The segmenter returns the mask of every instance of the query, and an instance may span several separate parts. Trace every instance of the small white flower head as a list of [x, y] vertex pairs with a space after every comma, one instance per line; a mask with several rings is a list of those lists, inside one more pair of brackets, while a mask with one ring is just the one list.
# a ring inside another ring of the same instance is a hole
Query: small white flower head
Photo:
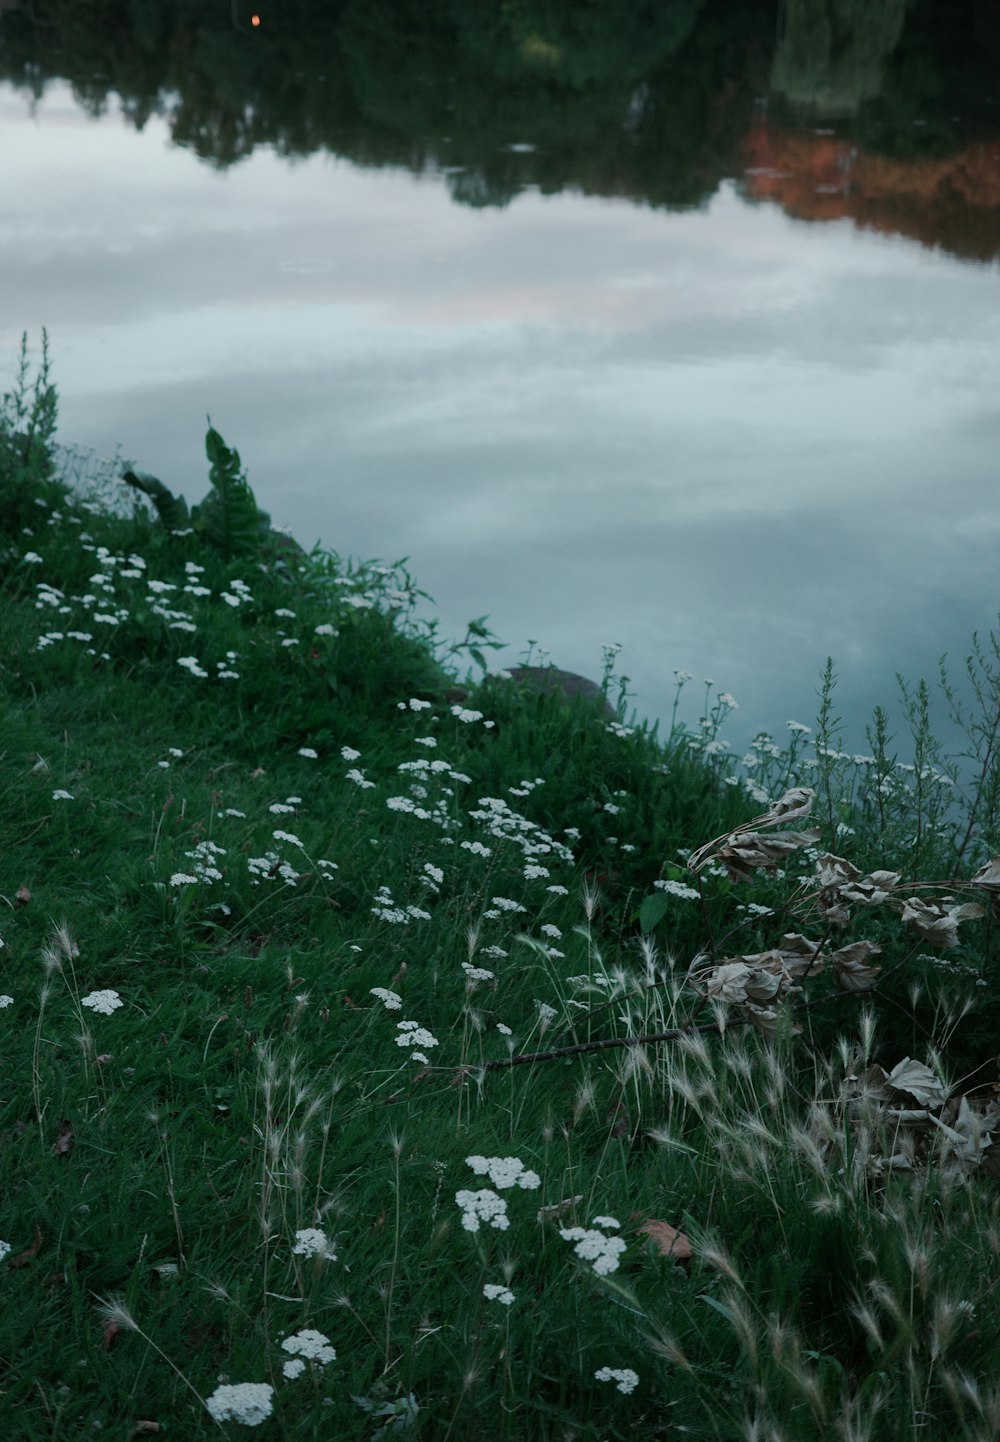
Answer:
[[0, 997], [0, 1010], [6, 1009], [13, 1004], [14, 998], [8, 994], [2, 994]]
[[621, 1237], [608, 1237], [602, 1231], [573, 1227], [560, 1230], [560, 1236], [563, 1240], [575, 1242], [574, 1253], [583, 1260], [591, 1262], [595, 1273], [599, 1275], [606, 1275], [618, 1269], [621, 1254], [626, 1250], [626, 1242]]
[[66, 800], [71, 801], [75, 799], [71, 793], [63, 789], [57, 789], [52, 792], [52, 800], [57, 801], [62, 801]]
[[273, 1388], [268, 1384], [260, 1383], [242, 1383], [219, 1386], [206, 1400], [206, 1407], [216, 1422], [232, 1421], [248, 1426], [257, 1426], [264, 1422], [272, 1413]]
[[340, 754], [344, 761], [351, 762], [355, 761], [360, 758], [361, 753], [359, 750], [345, 745], [341, 749]]
[[320, 1257], [329, 1261], [336, 1261], [336, 1253], [325, 1232], [317, 1228], [306, 1228], [296, 1231], [296, 1243], [292, 1250], [292, 1254], [307, 1257]]
[[315, 634], [323, 636], [333, 636], [335, 633], [335, 629], [331, 623], [322, 623], [314, 628]]
[[466, 1162], [477, 1176], [488, 1175], [494, 1186], [499, 1190], [505, 1190], [516, 1185], [523, 1189], [537, 1189], [540, 1185], [540, 1177], [533, 1171], [526, 1169], [520, 1159], [512, 1156], [502, 1157], [487, 1157], [476, 1155], [465, 1158]]
[[306, 1328], [284, 1339], [281, 1345], [283, 1350], [297, 1357], [316, 1362], [324, 1366], [335, 1360], [337, 1354], [328, 1337], [316, 1330]]
[[308, 759], [318, 759], [318, 753], [314, 748], [308, 747], [300, 747], [297, 754], [301, 757]]
[[505, 1306], [510, 1306], [515, 1299], [515, 1295], [506, 1287], [495, 1284], [485, 1284], [483, 1288], [483, 1296], [490, 1301], [495, 1301]]
[[497, 1031], [502, 1035], [507, 1036], [511, 1036], [513, 1033], [511, 1028], [502, 1022], [497, 1022], [496, 1027]]
[[495, 973], [485, 968], [475, 966], [467, 962], [462, 962], [462, 968], [469, 982], [491, 981], [495, 979]]
[[615, 1369], [605, 1366], [593, 1373], [597, 1381], [616, 1381], [616, 1390], [625, 1395], [629, 1395], [639, 1383], [639, 1376], [634, 1370], [626, 1368], [622, 1369]]
[[106, 989], [92, 992], [81, 998], [81, 1005], [101, 1014], [110, 1015], [124, 1004], [117, 991]]
[[12, 1244], [5, 1241], [0, 1241], [0, 1263], [9, 1255], [12, 1250]]
[[481, 1222], [499, 1230], [508, 1230], [509, 1224], [505, 1200], [494, 1191], [485, 1188], [477, 1191], [463, 1190], [456, 1192], [455, 1201], [462, 1211], [461, 1226], [469, 1232], [479, 1232]]
[[370, 988], [370, 993], [382, 1002], [386, 1010], [397, 1010], [401, 1009], [402, 1003], [401, 997], [395, 992], [385, 988], [378, 987]]
[[401, 1047], [409, 1047], [432, 1048], [437, 1046], [438, 1042], [429, 1031], [423, 1028], [415, 1021], [410, 1020], [397, 1023], [397, 1031], [396, 1044]]
[[620, 1228], [621, 1224], [617, 1219], [611, 1216], [598, 1216], [593, 1218], [593, 1226], [602, 1228], [606, 1230], [615, 1230]]
[[293, 1380], [302, 1374], [306, 1369], [306, 1362], [301, 1358], [290, 1358], [283, 1362], [282, 1370], [284, 1377], [288, 1380]]
[[653, 883], [654, 888], [661, 890], [668, 894], [680, 899], [691, 900], [700, 900], [700, 894], [698, 890], [678, 881], [670, 879], [660, 879]]
[[173, 887], [177, 887], [194, 884], [198, 884], [199, 879], [195, 874], [178, 872], [171, 875], [169, 884]]

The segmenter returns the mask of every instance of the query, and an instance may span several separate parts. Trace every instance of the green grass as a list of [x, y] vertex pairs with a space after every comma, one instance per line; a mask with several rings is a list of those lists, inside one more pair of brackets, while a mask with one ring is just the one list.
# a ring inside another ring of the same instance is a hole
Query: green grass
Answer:
[[[996, 643], [972, 651], [978, 706], [964, 716], [972, 759], [953, 771], [932, 738], [926, 693], [909, 692], [914, 771], [904, 769], [877, 714], [869, 760], [843, 754], [828, 670], [815, 736], [794, 730], [783, 747], [762, 736], [741, 764], [719, 742], [729, 703], [708, 694], [700, 726], [657, 732], [488, 677], [473, 682], [415, 616], [416, 588], [404, 568], [291, 555], [262, 540], [228, 560], [204, 535], [168, 533], [141, 500], [133, 512], [60, 485], [42, 452], [12, 441], [33, 414], [51, 443], [55, 400], [46, 373], [32, 391], [26, 363], [0, 417], [0, 694], [1, 1030], [5, 1085], [0, 1095], [2, 1404], [9, 1438], [141, 1437], [144, 1423], [186, 1440], [219, 1433], [205, 1401], [222, 1385], [273, 1387], [261, 1437], [570, 1438], [839, 1439], [994, 1438], [1000, 1425], [997, 1170], [990, 1134], [998, 990], [993, 885], [970, 880], [997, 849]], [[747, 882], [726, 869], [746, 822], [796, 785], [816, 792], [809, 817], [755, 828], [763, 838], [820, 829]], [[510, 1225], [467, 1230], [455, 1194], [496, 1188], [466, 1158], [519, 1158], [526, 1184], [499, 1189]], [[902, 875], [873, 906], [818, 881], [823, 853]], [[948, 946], [904, 912], [909, 897], [979, 904]], [[287, 1378], [283, 1341], [309, 1327], [337, 1352]], [[573, 1227], [623, 1241], [606, 1269], [577, 1253]], [[854, 991], [843, 950], [864, 938], [880, 948]], [[639, 1228], [651, 1220], [680, 1230], [692, 1254], [682, 1258]], [[794, 931], [820, 945], [808, 969], [786, 938]], [[296, 1252], [297, 1232], [322, 1231], [320, 1255]], [[723, 838], [697, 873], [685, 861], [711, 837]], [[926, 1065], [889, 1086], [884, 1076], [908, 1057]], [[107, 1015], [85, 1004], [106, 989], [122, 1002]], [[403, 1020], [422, 1029], [415, 1047], [397, 1045]]]

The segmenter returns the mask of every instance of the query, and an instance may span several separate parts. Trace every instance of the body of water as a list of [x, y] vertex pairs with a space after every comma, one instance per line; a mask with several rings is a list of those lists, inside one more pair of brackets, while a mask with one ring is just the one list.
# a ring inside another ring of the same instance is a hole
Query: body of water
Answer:
[[444, 0], [418, 8], [299, 2], [249, 8], [234, 4], [110, 4], [89, 22], [71, 3], [37, 3], [0, 14], [0, 350], [13, 363], [20, 332], [49, 328], [64, 440], [127, 456], [194, 501], [206, 490], [205, 414], [241, 453], [260, 503], [303, 542], [388, 560], [406, 556], [449, 636], [485, 612], [514, 665], [532, 638], [564, 668], [599, 675], [602, 644], [618, 642], [640, 714], [668, 715], [677, 670], [712, 679], [741, 703], [729, 731], [736, 741], [812, 718], [822, 662], [832, 654], [841, 674], [840, 705], [856, 747], [873, 704], [892, 699], [895, 672], [934, 675], [941, 652], [964, 657], [971, 632], [996, 625], [1000, 531], [1000, 107], [990, 88], [1000, 69], [1000, 9], [994, 4], [874, 3], [858, 34], [857, 7], [831, 1], [751, 7], [739, 3], [486, 5], [475, 18]]

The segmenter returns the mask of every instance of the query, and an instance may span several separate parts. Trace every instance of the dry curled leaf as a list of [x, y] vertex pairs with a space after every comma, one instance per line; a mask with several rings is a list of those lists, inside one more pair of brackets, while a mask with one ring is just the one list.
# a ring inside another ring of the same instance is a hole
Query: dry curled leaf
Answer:
[[651, 1239], [660, 1254], [682, 1261], [690, 1260], [692, 1253], [691, 1245], [686, 1235], [666, 1222], [651, 1219], [642, 1223], [636, 1230]]
[[971, 879], [971, 884], [991, 890], [1000, 892], [1000, 857], [992, 857]]
[[962, 921], [981, 918], [984, 914], [984, 908], [976, 903], [950, 904], [944, 901], [925, 902], [910, 896], [903, 905], [901, 918], [904, 923], [913, 926], [923, 938], [931, 944], [947, 949], [959, 945], [958, 926]]
[[58, 1156], [69, 1155], [73, 1148], [75, 1139], [72, 1125], [69, 1121], [64, 1119], [58, 1125], [55, 1141], [52, 1146], [52, 1154]]
[[893, 1068], [886, 1078], [886, 1085], [897, 1092], [901, 1092], [914, 1099], [920, 1107], [940, 1108], [948, 1098], [948, 1090], [929, 1066], [907, 1057]]
[[794, 851], [814, 843], [820, 839], [821, 833], [818, 829], [800, 832], [784, 832], [764, 837], [754, 830], [733, 838], [718, 850], [717, 857], [725, 866], [731, 880], [749, 879], [754, 868], [773, 869]]
[[10, 1269], [18, 1269], [28, 1265], [38, 1254], [41, 1249], [43, 1240], [40, 1228], [36, 1224], [35, 1231], [35, 1239], [33, 1244], [16, 1256], [10, 1259], [7, 1264]]

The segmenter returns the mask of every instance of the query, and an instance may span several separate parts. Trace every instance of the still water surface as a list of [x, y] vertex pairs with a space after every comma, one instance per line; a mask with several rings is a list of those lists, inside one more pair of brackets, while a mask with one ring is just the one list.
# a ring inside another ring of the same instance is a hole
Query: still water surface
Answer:
[[[17, 73], [0, 87], [0, 344], [12, 362], [20, 331], [48, 327], [61, 399], [61, 436], [106, 454], [116, 447], [193, 501], [205, 491], [204, 414], [241, 452], [260, 503], [307, 546], [317, 540], [344, 553], [409, 561], [449, 636], [486, 611], [512, 665], [533, 637], [565, 668], [599, 675], [602, 643], [618, 641], [640, 714], [668, 715], [675, 669], [713, 678], [741, 702], [728, 732], [740, 746], [760, 727], [783, 736], [788, 719], [811, 722], [823, 659], [834, 656], [854, 747], [873, 704], [892, 698], [894, 672], [934, 674], [939, 654], [964, 655], [971, 630], [995, 626], [1000, 597], [1000, 415], [996, 386], [1000, 314], [1000, 116], [992, 130], [989, 90], [950, 97], [924, 117], [898, 102], [908, 22], [889, 4], [880, 62], [844, 78], [800, 64], [802, 97], [777, 65], [787, 43], [769, 18], [752, 65], [735, 34], [718, 87], [719, 152], [706, 172], [705, 128], [687, 138], [694, 168], [657, 191], [655, 134], [640, 167], [634, 141], [658, 79], [628, 73], [628, 106], [573, 149], [558, 128], [560, 91], [469, 137], [445, 113], [420, 123], [381, 114], [289, 159], [286, 131], [241, 138], [239, 162], [226, 153], [226, 92], [201, 97], [224, 151], [182, 133], [186, 99], [163, 75], [147, 81], [155, 103], [141, 130], [107, 78], [71, 85], [55, 60], [34, 101]], [[666, 59], [678, 68], [709, 22], [723, 26], [733, 7], [688, 5], [689, 36]], [[903, 144], [877, 105], [888, 82], [908, 129]], [[924, 154], [914, 136], [948, 111], [952, 126]], [[686, 142], [666, 128], [664, 171]], [[258, 43], [240, 28], [225, 43]]]

